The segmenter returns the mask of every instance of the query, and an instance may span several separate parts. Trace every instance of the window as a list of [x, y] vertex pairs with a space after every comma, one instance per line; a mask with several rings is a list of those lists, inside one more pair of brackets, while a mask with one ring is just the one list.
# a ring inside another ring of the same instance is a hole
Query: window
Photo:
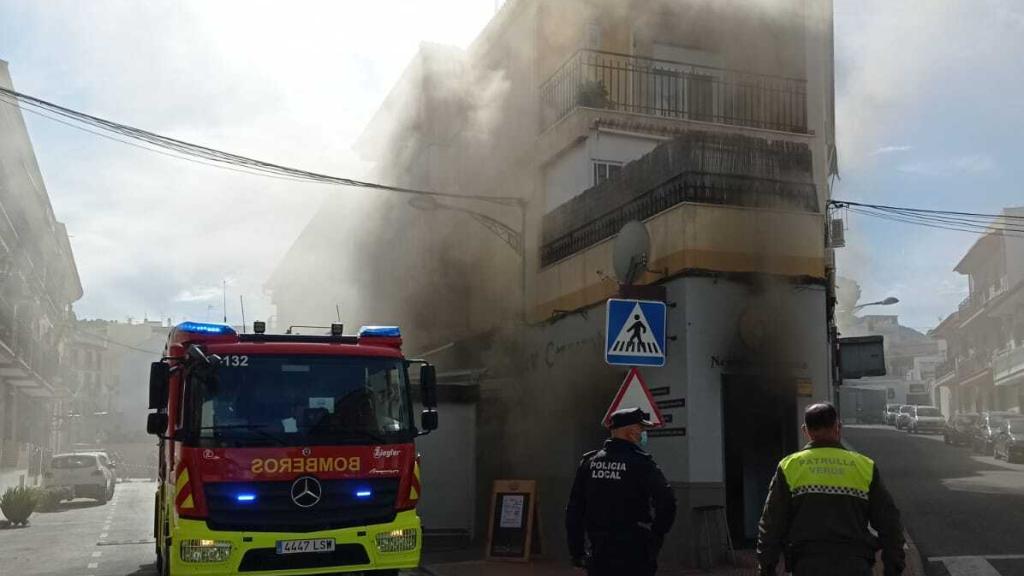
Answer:
[[621, 171], [622, 167], [622, 162], [602, 161], [593, 161], [594, 172], [593, 185], [596, 186], [609, 179], [616, 178]]
[[204, 446], [233, 445], [280, 445], [303, 446], [372, 441], [385, 442], [388, 438], [407, 437], [413, 430], [404, 366], [400, 360], [387, 358], [287, 356], [253, 356], [245, 356], [244, 362], [223, 364], [208, 377], [193, 377], [186, 391], [184, 428]]
[[52, 458], [51, 467], [55, 469], [63, 469], [86, 468], [95, 467], [97, 463], [96, 457], [92, 455], [68, 455]]

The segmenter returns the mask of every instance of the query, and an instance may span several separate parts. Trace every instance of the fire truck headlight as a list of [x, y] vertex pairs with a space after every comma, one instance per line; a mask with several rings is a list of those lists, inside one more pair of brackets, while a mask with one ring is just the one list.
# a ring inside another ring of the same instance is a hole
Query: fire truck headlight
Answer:
[[231, 552], [232, 546], [231, 542], [227, 541], [202, 539], [193, 539], [189, 540], [183, 540], [180, 545], [180, 554], [183, 562], [194, 563], [206, 563], [225, 562], [229, 557]]
[[417, 546], [418, 534], [416, 529], [407, 528], [378, 533], [375, 538], [378, 550], [382, 553], [408, 552], [416, 549]]

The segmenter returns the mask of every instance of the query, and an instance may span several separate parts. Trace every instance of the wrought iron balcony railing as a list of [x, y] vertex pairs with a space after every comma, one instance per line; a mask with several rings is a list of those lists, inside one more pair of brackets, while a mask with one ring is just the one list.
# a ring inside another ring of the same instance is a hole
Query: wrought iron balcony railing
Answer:
[[540, 88], [543, 131], [580, 107], [613, 110], [669, 118], [693, 120], [798, 133], [808, 133], [806, 81], [709, 67], [679, 62], [590, 50], [579, 50]]

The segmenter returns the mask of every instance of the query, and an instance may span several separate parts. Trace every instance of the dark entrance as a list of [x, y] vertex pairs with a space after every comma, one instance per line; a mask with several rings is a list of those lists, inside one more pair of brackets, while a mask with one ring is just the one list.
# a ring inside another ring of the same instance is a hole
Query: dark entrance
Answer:
[[757, 523], [766, 498], [770, 481], [781, 458], [797, 449], [796, 390], [794, 383], [785, 384], [745, 375], [722, 375], [722, 381], [724, 458], [727, 520], [736, 547], [749, 547], [756, 539]]

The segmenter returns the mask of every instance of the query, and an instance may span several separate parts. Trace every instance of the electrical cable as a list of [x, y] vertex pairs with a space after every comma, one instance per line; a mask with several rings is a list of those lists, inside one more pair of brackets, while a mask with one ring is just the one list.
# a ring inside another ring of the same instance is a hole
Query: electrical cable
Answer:
[[954, 217], [950, 217], [938, 216], [927, 213], [921, 213], [910, 210], [908, 211], [881, 211], [883, 212], [896, 214], [912, 218], [923, 221], [939, 223], [955, 224], [962, 225], [985, 230], [996, 229], [1024, 232], [1024, 224], [1013, 224], [1005, 222], [1000, 222], [998, 217], [988, 220], [976, 220]]
[[955, 215], [956, 216], [971, 216], [983, 218], [1007, 218], [1020, 220], [1024, 221], [1024, 215], [989, 214], [968, 212], [946, 211], [900, 207], [888, 205], [872, 204], [833, 199], [828, 202], [838, 207], [851, 206], [890, 210], [904, 210], [925, 213]]
[[[423, 190], [363, 181], [299, 169], [235, 154], [180, 140], [94, 116], [0, 86], [0, 94], [16, 100], [19, 108], [48, 112], [52, 115], [60, 116], [71, 122], [87, 125], [108, 133], [112, 133], [168, 151], [211, 163], [222, 168], [240, 168], [260, 175], [288, 177], [303, 181], [435, 197], [474, 200], [508, 206], [522, 206], [525, 202], [522, 198], [503, 196], [469, 195], [438, 191]], [[43, 115], [51, 120], [60, 121], [48, 115]], [[156, 151], [147, 146], [141, 148]]]
[[[948, 225], [916, 220], [890, 214], [873, 212], [851, 207], [848, 210], [853, 213], [899, 223], [915, 225], [929, 228], [963, 232], [981, 235], [994, 232], [993, 230]], [[1003, 235], [1010, 237], [1017, 237], [1024, 238], [1024, 234], [1011, 230], [1001, 230], [997, 231]]]
[[854, 212], [871, 216], [880, 216], [885, 215], [891, 218], [897, 218], [901, 221], [917, 224], [924, 226], [933, 225], [937, 227], [954, 227], [958, 229], [984, 234], [991, 232], [1007, 232], [1024, 233], [1024, 227], [1017, 227], [993, 223], [986, 224], [965, 222], [954, 219], [942, 219], [895, 212], [875, 211], [851, 208]]
[[833, 200], [828, 203], [832, 209], [844, 208], [849, 212], [885, 220], [931, 228], [979, 234], [991, 234], [996, 233], [1013, 237], [1024, 237], [1024, 216], [1009, 214], [991, 214], [923, 209]]
[[297, 182], [307, 182], [307, 180], [289, 176], [281, 176], [226, 166], [178, 154], [164, 150], [153, 148], [106, 134], [54, 117], [35, 109], [23, 107], [0, 95], [0, 101], [15, 107], [21, 110], [86, 133], [122, 144], [169, 157], [212, 167], [251, 175]]

